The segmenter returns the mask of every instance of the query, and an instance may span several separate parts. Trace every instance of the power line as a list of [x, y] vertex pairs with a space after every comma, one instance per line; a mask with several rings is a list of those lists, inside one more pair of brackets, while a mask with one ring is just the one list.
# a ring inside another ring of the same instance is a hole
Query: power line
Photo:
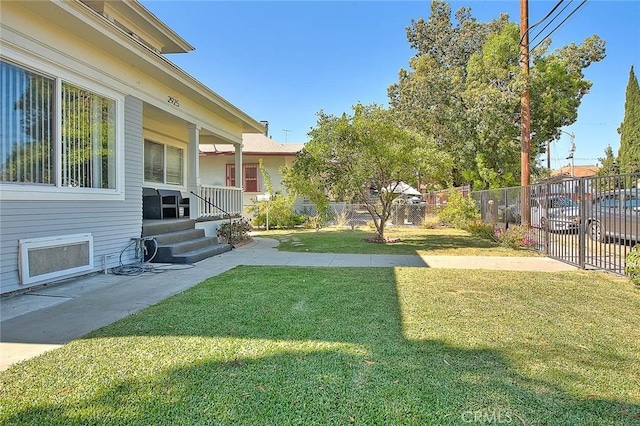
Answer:
[[532, 48], [529, 50], [533, 50], [535, 49], [548, 38], [574, 14], [587, 2], [587, 0], [583, 0], [571, 13], [546, 36], [537, 44]]
[[569, 7], [573, 1], [574, 0], [569, 0], [569, 2], [551, 19], [534, 37], [529, 41], [532, 42], [541, 35], [544, 31], [545, 30]]
[[525, 34], [523, 34], [520, 40], [519, 44], [521, 45], [526, 35], [527, 34], [534, 28], [538, 25], [546, 20], [563, 2], [565, 0], [559, 0], [558, 2], [551, 10], [546, 16], [539, 21], [528, 28]]

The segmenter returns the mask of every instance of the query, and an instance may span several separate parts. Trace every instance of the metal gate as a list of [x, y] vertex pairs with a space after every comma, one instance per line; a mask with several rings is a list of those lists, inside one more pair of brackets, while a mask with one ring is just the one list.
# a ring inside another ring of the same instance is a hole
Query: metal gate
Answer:
[[530, 225], [533, 238], [533, 248], [555, 259], [586, 269], [597, 269], [623, 275], [626, 256], [638, 240], [640, 225], [640, 174], [582, 178], [561, 178], [534, 185], [472, 192], [471, 197], [477, 202], [483, 221], [507, 228], [512, 225], [526, 223]]

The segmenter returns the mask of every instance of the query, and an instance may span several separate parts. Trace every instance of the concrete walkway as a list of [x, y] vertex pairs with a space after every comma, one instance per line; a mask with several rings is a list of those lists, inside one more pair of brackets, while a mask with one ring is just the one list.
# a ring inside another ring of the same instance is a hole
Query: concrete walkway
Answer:
[[111, 323], [191, 287], [210, 277], [218, 275], [239, 265], [276, 265], [299, 266], [354, 267], [390, 267], [397, 266], [466, 269], [479, 269], [533, 271], [568, 271], [576, 268], [552, 259], [540, 257], [498, 257], [332, 254], [279, 252], [276, 248], [278, 241], [264, 238], [255, 238], [253, 242], [229, 252], [201, 261], [194, 265], [156, 265], [156, 271], [163, 271], [160, 278], [156, 272], [149, 272], [136, 276], [98, 274], [80, 278], [56, 285], [42, 288], [24, 294], [0, 299], [0, 370], [4, 370], [14, 363], [33, 357], [53, 348], [58, 347], [91, 331]]

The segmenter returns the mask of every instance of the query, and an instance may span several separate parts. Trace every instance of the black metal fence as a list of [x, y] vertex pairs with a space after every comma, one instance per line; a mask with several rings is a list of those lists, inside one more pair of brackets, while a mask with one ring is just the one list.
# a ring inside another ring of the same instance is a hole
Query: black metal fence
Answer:
[[626, 256], [638, 240], [640, 224], [640, 174], [582, 178], [565, 178], [525, 187], [517, 187], [471, 192], [471, 197], [477, 202], [483, 220], [500, 228], [528, 223], [531, 229], [532, 247], [548, 256], [585, 269], [599, 269], [623, 275]]

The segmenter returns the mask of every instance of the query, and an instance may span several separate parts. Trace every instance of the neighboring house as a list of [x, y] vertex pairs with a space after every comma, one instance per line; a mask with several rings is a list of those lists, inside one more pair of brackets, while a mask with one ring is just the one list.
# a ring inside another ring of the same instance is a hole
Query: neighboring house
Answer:
[[283, 190], [280, 168], [284, 166], [291, 167], [297, 153], [303, 148], [304, 144], [281, 144], [262, 134], [246, 133], [242, 135], [243, 144], [242, 149], [242, 180], [239, 186], [236, 180], [236, 165], [234, 161], [235, 151], [228, 145], [206, 144], [200, 144], [200, 171], [202, 184], [231, 187], [242, 186], [244, 194], [243, 204], [246, 206], [251, 205], [258, 195], [265, 193], [266, 189], [262, 174], [258, 166], [261, 160], [272, 182], [274, 192], [278, 192]]
[[[0, 294], [79, 275], [134, 262], [133, 252], [119, 256], [132, 239], [141, 237], [143, 225], [142, 187], [179, 190], [186, 198], [193, 192], [200, 195], [220, 193], [226, 201], [225, 208], [234, 213], [242, 213], [241, 164], [242, 134], [253, 132], [264, 133], [265, 127], [173, 64], [165, 57], [166, 53], [186, 53], [194, 48], [136, 1], [54, 0], [48, 1], [1, 1], [0, 6], [0, 92], [2, 96], [0, 107]], [[208, 188], [200, 173], [200, 144], [230, 149], [226, 162], [236, 166], [235, 181], [227, 182], [231, 188]], [[191, 196], [189, 214], [193, 220], [211, 215], [206, 204]]]
[[[540, 184], [550, 186], [547, 188], [543, 186], [539, 190], [549, 191], [550, 194], [564, 194], [570, 197], [574, 200], [578, 200], [580, 190], [579, 186], [580, 178], [595, 177], [600, 167], [593, 165], [582, 165], [578, 166], [566, 165], [551, 172], [551, 176]], [[584, 192], [588, 198], [592, 190], [592, 180], [587, 178], [584, 182], [585, 187]]]
[[578, 178], [583, 177], [591, 177], [595, 176], [600, 168], [596, 165], [581, 165], [575, 166], [567, 165], [562, 167], [551, 172], [551, 177], [558, 177], [569, 178], [574, 177]]

